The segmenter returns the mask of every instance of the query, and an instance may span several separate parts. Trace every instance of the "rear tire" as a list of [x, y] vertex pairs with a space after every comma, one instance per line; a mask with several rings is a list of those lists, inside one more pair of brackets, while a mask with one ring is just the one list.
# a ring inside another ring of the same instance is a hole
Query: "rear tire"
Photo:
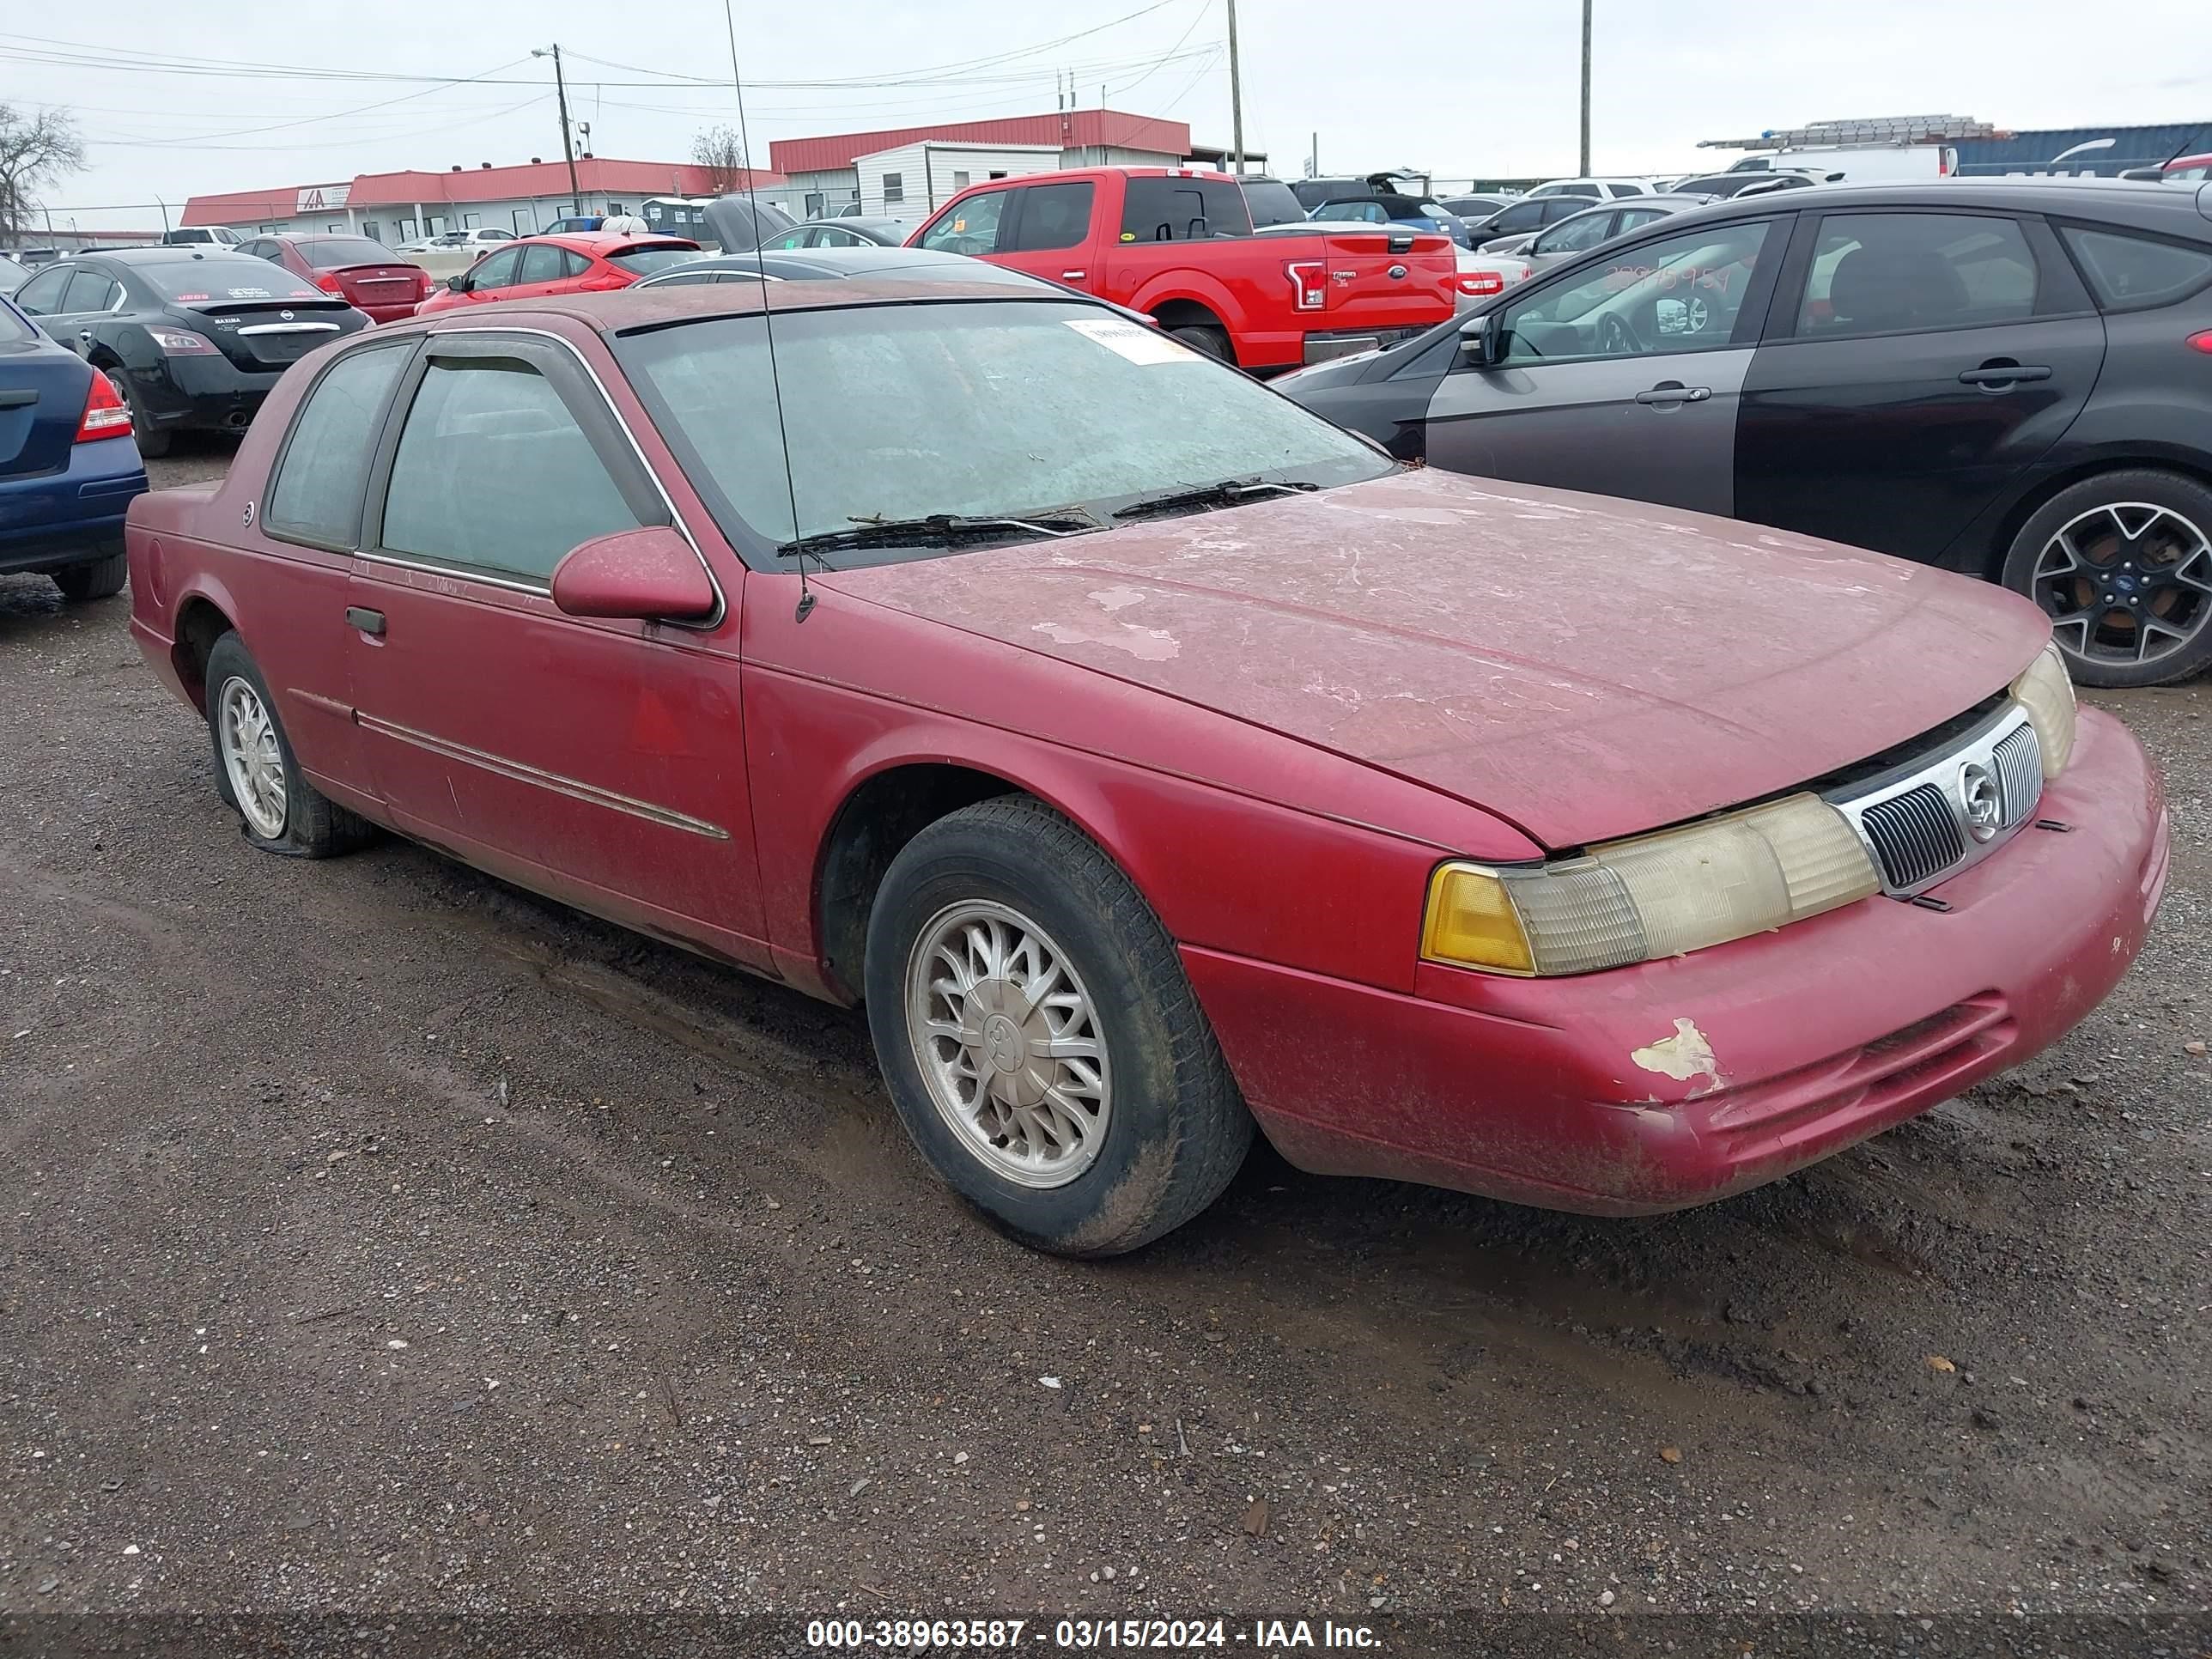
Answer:
[[119, 551], [100, 561], [69, 567], [49, 573], [66, 601], [78, 603], [111, 597], [121, 592], [128, 581], [128, 556]]
[[1126, 875], [1073, 823], [1032, 797], [994, 797], [927, 827], [890, 863], [871, 914], [865, 973], [870, 1026], [885, 1082], [908, 1133], [939, 1176], [999, 1226], [1032, 1247], [1073, 1256], [1104, 1257], [1138, 1249], [1199, 1214], [1224, 1190], [1248, 1153], [1255, 1127], [1164, 928]]
[[2052, 618], [2053, 635], [2075, 682], [2095, 688], [2132, 688], [2178, 683], [2212, 665], [2212, 489], [2181, 475], [2144, 467], [2101, 474], [2062, 490], [2027, 521], [2007, 552], [2001, 571], [2003, 585], [2033, 599]]
[[135, 393], [125, 376], [116, 368], [102, 369], [112, 387], [130, 409], [132, 422], [132, 433], [141, 459], [149, 459], [165, 457], [170, 452], [173, 434], [167, 429], [156, 429], [148, 418], [143, 403]]
[[1234, 365], [1236, 361], [1232, 346], [1225, 330], [1212, 325], [1188, 325], [1170, 328], [1165, 331], [1170, 337], [1195, 350], [1224, 362]]
[[235, 632], [224, 634], [210, 650], [204, 677], [209, 724], [221, 796], [240, 813], [246, 838], [265, 851], [289, 856], [322, 858], [352, 850], [374, 835], [371, 825], [316, 791], [300, 769], [264, 678]]

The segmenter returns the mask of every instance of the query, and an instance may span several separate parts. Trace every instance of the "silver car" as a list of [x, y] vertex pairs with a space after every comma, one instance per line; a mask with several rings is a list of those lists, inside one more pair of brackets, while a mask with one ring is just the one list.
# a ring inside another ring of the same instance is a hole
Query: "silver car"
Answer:
[[[1535, 234], [1501, 238], [1484, 242], [1473, 255], [1463, 255], [1461, 263], [1462, 292], [1493, 293], [1652, 222], [1710, 203], [1716, 198], [1704, 194], [1682, 193], [1638, 197], [1601, 204], [1562, 220]], [[1470, 276], [1496, 273], [1496, 284], [1484, 279], [1470, 289]]]

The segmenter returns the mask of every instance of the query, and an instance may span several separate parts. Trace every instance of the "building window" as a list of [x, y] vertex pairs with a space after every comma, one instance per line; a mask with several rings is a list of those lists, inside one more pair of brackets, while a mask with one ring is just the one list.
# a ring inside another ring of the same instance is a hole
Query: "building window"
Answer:
[[366, 221], [362, 228], [362, 234], [370, 240], [382, 242], [380, 222], [374, 221]]
[[611, 200], [607, 204], [607, 210], [609, 216], [620, 216], [624, 215], [626, 210], [620, 202]]
[[886, 173], [882, 176], [883, 198], [886, 206], [903, 204], [902, 174], [898, 173]]
[[473, 213], [465, 213], [462, 216], [462, 224], [464, 228], [476, 228], [480, 223], [479, 216]]
[[971, 175], [968, 170], [955, 170], [951, 175], [952, 187], [956, 191], [963, 191], [969, 187]]
[[988, 179], [994, 181], [1006, 179], [1009, 175], [1006, 170], [993, 170], [988, 174]]

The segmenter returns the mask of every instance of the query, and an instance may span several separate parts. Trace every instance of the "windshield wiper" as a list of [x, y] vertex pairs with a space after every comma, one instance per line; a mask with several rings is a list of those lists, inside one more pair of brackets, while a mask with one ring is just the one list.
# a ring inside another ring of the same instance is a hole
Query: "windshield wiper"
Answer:
[[1235, 506], [1255, 495], [1271, 493], [1292, 494], [1313, 492], [1320, 487], [1311, 482], [1279, 482], [1253, 478], [1224, 480], [1207, 485], [1170, 491], [1138, 499], [1115, 511], [1112, 516], [1117, 520], [1165, 514], [1182, 509]]
[[781, 544], [776, 550], [786, 556], [810, 555], [827, 550], [911, 544], [919, 541], [957, 543], [1000, 538], [1025, 532], [1041, 537], [1059, 538], [1104, 528], [1095, 517], [1082, 508], [1066, 508], [1022, 517], [935, 514], [904, 519], [852, 515], [853, 529], [815, 532]]

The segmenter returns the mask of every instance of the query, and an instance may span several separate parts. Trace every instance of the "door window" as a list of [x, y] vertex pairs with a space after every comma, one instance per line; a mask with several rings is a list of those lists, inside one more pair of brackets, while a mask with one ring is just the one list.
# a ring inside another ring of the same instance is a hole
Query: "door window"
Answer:
[[17, 307], [31, 315], [47, 315], [61, 310], [62, 296], [75, 270], [71, 267], [56, 266], [41, 272], [23, 286], [13, 297]]
[[1796, 331], [1802, 337], [1856, 336], [1935, 328], [1962, 328], [2025, 319], [2035, 312], [2038, 270], [2022, 230], [2013, 219], [1983, 216], [1895, 213], [1832, 216], [1824, 220], [1799, 311]]
[[382, 544], [392, 552], [544, 586], [562, 558], [586, 539], [640, 526], [591, 441], [550, 381], [529, 362], [513, 357], [456, 357], [431, 362], [412, 402], [392, 465], [383, 520]]
[[1582, 269], [1579, 276], [1547, 287], [1507, 310], [1505, 363], [1522, 365], [1571, 359], [1610, 358], [1715, 349], [1728, 346], [1765, 252], [1771, 222], [1759, 221], [1717, 226], [1626, 250]]
[[972, 255], [987, 254], [996, 251], [1000, 222], [1011, 191], [1001, 191], [985, 193], [956, 204], [939, 217], [924, 234], [921, 246], [930, 249]]
[[2081, 267], [2100, 303], [2109, 310], [2126, 310], [2155, 307], [2182, 299], [2212, 282], [2212, 253], [2199, 246], [2187, 246], [2120, 233], [2069, 226], [2062, 228], [2062, 234]]
[[72, 314], [94, 313], [106, 310], [118, 292], [118, 285], [105, 275], [88, 270], [79, 270], [71, 276], [64, 301], [64, 311]]
[[1013, 252], [1039, 252], [1079, 247], [1088, 240], [1095, 191], [1094, 184], [1087, 182], [1033, 185], [1024, 188], [1021, 214], [1018, 219]]
[[1598, 210], [1573, 217], [1548, 230], [1533, 245], [1532, 252], [1548, 255], [1583, 251], [1597, 246], [1607, 239], [1607, 228], [1617, 216]]
[[1665, 210], [1655, 208], [1638, 208], [1622, 210], [1618, 218], [1614, 234], [1623, 234], [1668, 216]]
[[339, 358], [321, 376], [301, 408], [269, 493], [262, 526], [270, 536], [339, 549], [354, 547], [362, 499], [376, 441], [378, 413], [413, 348], [410, 343], [363, 350]]
[[514, 286], [519, 280], [517, 274], [526, 248], [506, 249], [489, 256], [479, 263], [471, 273], [470, 286], [474, 290], [494, 289]]
[[523, 249], [517, 283], [520, 285], [550, 283], [561, 280], [565, 273], [565, 266], [562, 257], [564, 250], [549, 244], [533, 244]]

